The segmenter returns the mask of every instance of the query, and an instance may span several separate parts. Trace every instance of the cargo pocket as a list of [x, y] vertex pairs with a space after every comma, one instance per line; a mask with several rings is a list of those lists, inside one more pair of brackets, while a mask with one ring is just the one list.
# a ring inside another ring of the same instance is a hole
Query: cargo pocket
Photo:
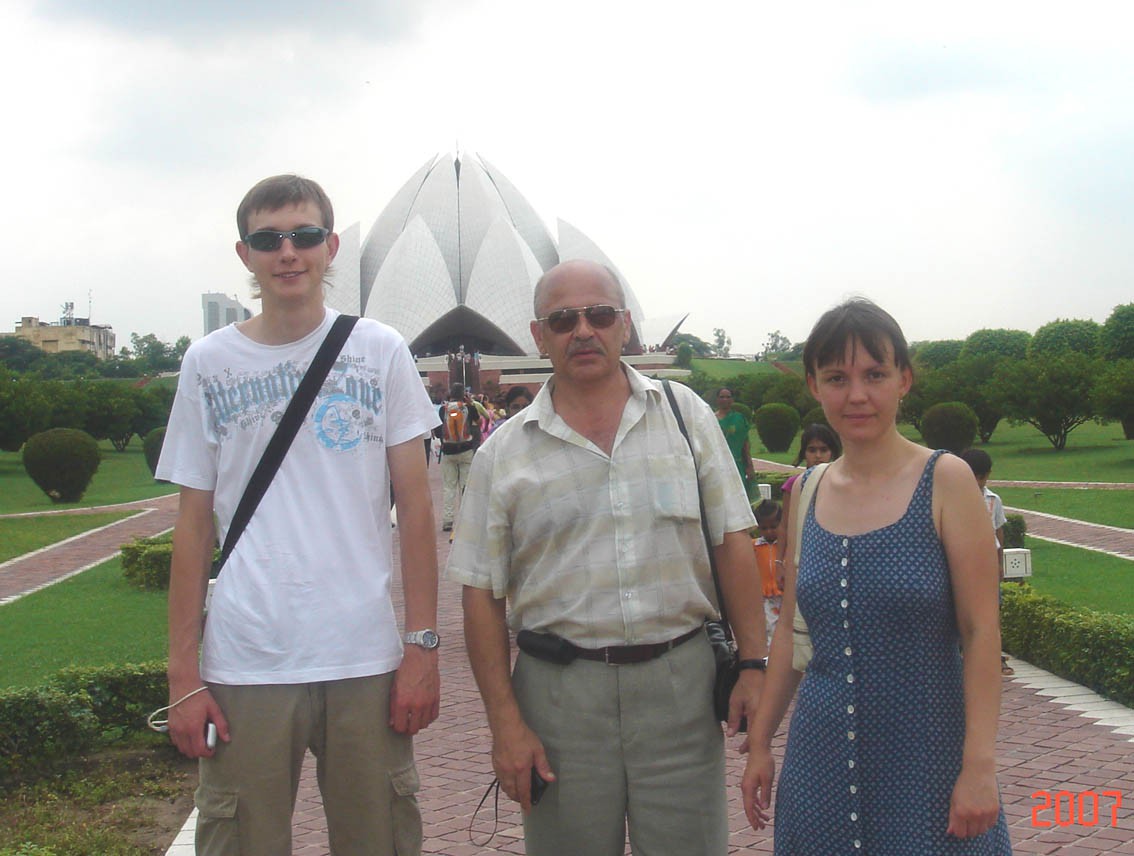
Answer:
[[238, 794], [233, 791], [225, 791], [199, 786], [195, 793], [195, 802], [198, 812], [196, 831], [196, 840], [199, 851], [221, 854], [239, 854], [239, 830], [236, 817], [238, 801]]
[[419, 856], [423, 841], [421, 816], [415, 794], [420, 790], [420, 779], [415, 765], [412, 761], [407, 765], [389, 773], [392, 790], [391, 818], [396, 856]]

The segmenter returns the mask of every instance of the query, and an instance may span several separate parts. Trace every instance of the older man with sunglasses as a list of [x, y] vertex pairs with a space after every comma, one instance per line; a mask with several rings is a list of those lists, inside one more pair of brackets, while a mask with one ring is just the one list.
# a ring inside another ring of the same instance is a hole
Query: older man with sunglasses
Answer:
[[[536, 285], [531, 335], [552, 364], [554, 376], [525, 411], [496, 430], [475, 458], [446, 574], [463, 585], [466, 642], [493, 736], [493, 765], [505, 793], [523, 806], [527, 854], [615, 856], [624, 852], [627, 830], [635, 854], [723, 856], [728, 844], [723, 736], [711, 702], [715, 661], [701, 625], [716, 614], [714, 588], [700, 522], [698, 493], [704, 502], [727, 607], [742, 656], [755, 667], [742, 672], [732, 699], [728, 731], [735, 735], [741, 715], [754, 713], [761, 687], [765, 647], [758, 577], [746, 529], [755, 524], [744, 491], [712, 411], [684, 386], [673, 388], [692, 440], [692, 454], [661, 387], [620, 360], [632, 326], [622, 289], [611, 270], [587, 261], [568, 261], [549, 270]], [[521, 652], [512, 675], [506, 609]]]
[[[265, 179], [250, 190], [237, 210], [237, 255], [253, 277], [263, 312], [247, 321], [220, 329], [192, 345], [184, 361], [157, 475], [181, 486], [170, 581], [169, 732], [184, 755], [200, 758], [196, 852], [210, 856], [288, 856], [291, 852], [291, 819], [303, 757], [308, 748], [315, 754], [333, 855], [420, 854], [422, 837], [412, 737], [438, 716], [437, 570], [432, 511], [421, 441], [439, 421], [403, 339], [392, 329], [370, 319], [358, 319], [258, 506], [221, 570], [202, 638], [202, 609], [215, 541], [214, 513], [222, 534], [232, 529], [239, 501], [286, 408], [338, 315], [324, 305], [324, 278], [339, 246], [330, 201], [318, 183], [285, 174]], [[391, 534], [386, 512], [391, 482], [398, 498], [406, 635], [400, 634], [391, 597]], [[220, 742], [207, 740], [210, 723]]]

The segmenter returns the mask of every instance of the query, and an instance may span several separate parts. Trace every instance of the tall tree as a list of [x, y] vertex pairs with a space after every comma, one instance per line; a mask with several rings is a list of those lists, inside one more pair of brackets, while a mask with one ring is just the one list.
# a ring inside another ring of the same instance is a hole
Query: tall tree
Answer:
[[714, 338], [713, 347], [716, 354], [721, 357], [725, 357], [729, 356], [731, 345], [731, 338], [727, 337], [726, 331], [722, 328], [714, 328], [713, 333]]
[[1109, 360], [1134, 359], [1134, 303], [1128, 303], [1115, 307], [1111, 314], [1104, 323], [1100, 334], [1101, 352], [1103, 357]]
[[961, 356], [968, 357], [987, 355], [1018, 359], [1026, 358], [1028, 345], [1032, 335], [1025, 331], [1006, 329], [990, 329], [986, 328], [974, 332], [966, 338]]
[[769, 333], [762, 352], [760, 358], [765, 361], [781, 358], [784, 353], [790, 351], [793, 347], [790, 339], [782, 334], [778, 329], [773, 332]]
[[912, 346], [913, 357], [917, 365], [924, 368], [940, 368], [953, 362], [959, 358], [965, 343], [961, 340], [935, 340], [916, 343]]
[[1044, 434], [1058, 451], [1065, 448], [1069, 434], [1077, 427], [1091, 420], [1096, 415], [1090, 395], [1102, 366], [1100, 361], [1080, 353], [1062, 352], [1057, 359], [1003, 361], [996, 369], [993, 381], [993, 395], [1000, 403], [1005, 414], [1015, 422], [1030, 424]]
[[1122, 425], [1125, 439], [1134, 441], [1134, 359], [1125, 359], [1108, 363], [1098, 376], [1092, 394], [1092, 400], [1097, 413], [1101, 417], [1118, 420]]
[[1029, 345], [1028, 354], [1029, 359], [1045, 359], [1069, 352], [1093, 356], [1098, 353], [1101, 327], [1096, 321], [1078, 319], [1072, 320], [1060, 319], [1048, 323], [1038, 328]]

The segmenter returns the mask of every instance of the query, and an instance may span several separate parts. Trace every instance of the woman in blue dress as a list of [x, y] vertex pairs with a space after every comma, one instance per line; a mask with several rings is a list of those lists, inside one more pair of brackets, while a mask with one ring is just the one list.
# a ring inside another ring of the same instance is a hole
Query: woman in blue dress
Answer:
[[[895, 426], [899, 405], [914, 381], [907, 343], [895, 320], [870, 301], [855, 299], [827, 312], [814, 327], [803, 353], [808, 385], [843, 444], [843, 456], [826, 469], [809, 508], [799, 508], [797, 483], [794, 506], [805, 517], [799, 575], [788, 570], [782, 615], [773, 640], [765, 690], [748, 736], [749, 757], [741, 788], [749, 822], [758, 830], [768, 823], [775, 766], [769, 745], [798, 686], [800, 694], [791, 720], [783, 770], [776, 790], [775, 852], [792, 856], [854, 854], [876, 856], [1011, 853], [998, 791], [994, 751], [1000, 700], [997, 549], [971, 471], [959, 458], [924, 448], [904, 438]], [[792, 620], [797, 604], [810, 629], [815, 654], [804, 675], [792, 669]]]

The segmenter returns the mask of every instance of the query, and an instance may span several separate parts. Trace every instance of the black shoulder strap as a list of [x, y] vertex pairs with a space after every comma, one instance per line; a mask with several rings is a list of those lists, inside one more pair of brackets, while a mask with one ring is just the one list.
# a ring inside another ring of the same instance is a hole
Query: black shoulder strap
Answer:
[[[725, 601], [720, 584], [705, 508], [698, 481], [697, 489], [700, 511], [702, 532], [705, 542], [722, 624], [727, 638], [732, 639], [731, 629], [728, 623]], [[694, 458], [694, 464], [696, 470], [696, 459], [688, 432], [683, 418], [668, 380], [663, 379], [661, 383], [670, 405], [676, 418], [678, 426], [687, 443]]]
[[216, 577], [229, 557], [274, 477], [317, 394], [359, 318], [355, 316], [340, 315], [335, 320], [290, 401], [243, 493], [228, 530], [219, 560], [213, 567], [212, 576]]

